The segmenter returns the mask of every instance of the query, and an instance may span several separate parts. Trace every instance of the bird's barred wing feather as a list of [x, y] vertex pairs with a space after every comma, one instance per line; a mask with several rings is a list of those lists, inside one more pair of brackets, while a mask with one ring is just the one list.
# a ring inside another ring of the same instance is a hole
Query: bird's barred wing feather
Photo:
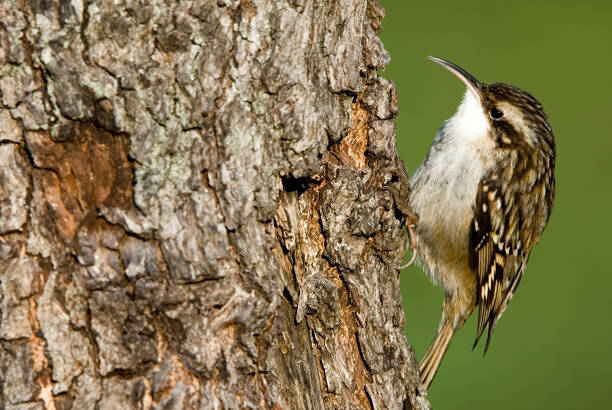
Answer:
[[524, 234], [533, 230], [525, 230], [525, 216], [534, 210], [525, 209], [521, 201], [521, 189], [502, 190], [500, 182], [501, 176], [490, 174], [479, 182], [471, 230], [471, 254], [472, 266], [477, 274], [476, 302], [479, 307], [477, 336], [474, 345], [476, 346], [486, 327], [489, 327], [485, 349], [486, 354], [495, 324], [507, 306], [520, 280], [533, 243], [532, 238], [525, 238]]

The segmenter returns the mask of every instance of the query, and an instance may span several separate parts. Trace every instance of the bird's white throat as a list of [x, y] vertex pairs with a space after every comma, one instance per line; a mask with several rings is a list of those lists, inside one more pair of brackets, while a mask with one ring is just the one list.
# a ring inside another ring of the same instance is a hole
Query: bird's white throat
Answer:
[[485, 142], [490, 139], [489, 134], [490, 125], [487, 117], [481, 106], [480, 101], [473, 95], [471, 91], [466, 89], [463, 99], [456, 112], [448, 121], [449, 134], [459, 139], [464, 143], [475, 142]]

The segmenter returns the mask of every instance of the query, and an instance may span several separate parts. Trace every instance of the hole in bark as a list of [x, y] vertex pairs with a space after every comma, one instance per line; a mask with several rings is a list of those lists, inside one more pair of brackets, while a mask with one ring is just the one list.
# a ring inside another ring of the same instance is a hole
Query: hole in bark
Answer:
[[287, 176], [282, 178], [283, 187], [286, 192], [297, 192], [299, 196], [301, 194], [307, 190], [310, 183], [311, 179], [308, 177], [295, 178], [290, 176]]

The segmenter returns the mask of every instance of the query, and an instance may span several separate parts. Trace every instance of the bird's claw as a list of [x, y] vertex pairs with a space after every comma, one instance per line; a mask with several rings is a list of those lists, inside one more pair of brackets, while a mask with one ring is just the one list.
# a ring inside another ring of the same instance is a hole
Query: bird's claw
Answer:
[[404, 269], [412, 265], [416, 259], [417, 255], [416, 235], [414, 231], [415, 226], [414, 222], [407, 225], [407, 226], [409, 234], [409, 240], [410, 238], [409, 246], [412, 251], [412, 255], [410, 261], [406, 264], [402, 266], [399, 267], [400, 270]]

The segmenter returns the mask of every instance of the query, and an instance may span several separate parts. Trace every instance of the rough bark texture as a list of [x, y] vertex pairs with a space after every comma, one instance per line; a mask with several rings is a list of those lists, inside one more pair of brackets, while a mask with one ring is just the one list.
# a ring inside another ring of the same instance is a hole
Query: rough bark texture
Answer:
[[384, 10], [376, 0], [324, 1], [305, 0], [117, 1], [0, 0], [0, 409], [253, 408], [428, 408], [427, 399], [419, 394], [416, 364], [405, 337], [397, 268], [404, 254], [403, 207], [407, 188], [404, 165], [396, 154], [394, 117], [398, 112], [395, 86], [376, 74], [389, 58], [377, 36]]

